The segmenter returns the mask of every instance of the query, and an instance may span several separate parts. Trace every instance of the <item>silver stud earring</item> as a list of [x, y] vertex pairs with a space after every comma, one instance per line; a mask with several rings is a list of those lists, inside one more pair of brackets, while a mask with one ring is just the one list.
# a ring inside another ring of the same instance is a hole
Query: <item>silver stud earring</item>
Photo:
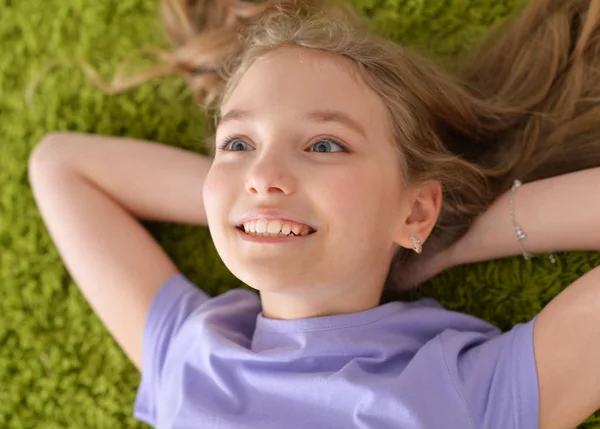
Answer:
[[409, 237], [409, 238], [413, 244], [413, 250], [418, 254], [420, 254], [422, 251], [422, 243], [420, 239], [413, 234], [411, 233]]

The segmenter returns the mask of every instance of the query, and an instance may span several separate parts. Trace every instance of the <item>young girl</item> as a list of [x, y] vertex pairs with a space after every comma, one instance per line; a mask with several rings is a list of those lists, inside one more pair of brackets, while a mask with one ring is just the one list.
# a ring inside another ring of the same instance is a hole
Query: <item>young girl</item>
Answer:
[[[474, 54], [467, 67], [453, 77], [402, 48], [365, 32], [355, 18], [327, 5], [252, 3], [219, 0], [203, 3], [176, 0], [166, 3], [165, 16], [177, 48], [162, 70], [184, 73], [201, 104], [217, 111], [211, 158], [153, 143], [66, 133], [49, 134], [30, 157], [30, 179], [41, 213], [69, 271], [96, 312], [143, 375], [133, 415], [158, 428], [413, 428], [560, 429], [574, 427], [600, 408], [600, 268], [592, 269], [555, 298], [536, 318], [505, 333], [474, 317], [445, 310], [434, 300], [382, 302], [386, 293], [411, 287], [452, 266], [496, 258], [564, 250], [600, 250], [600, 124], [600, 0], [537, 0], [503, 33]], [[207, 225], [223, 262], [239, 279], [260, 293], [238, 288], [213, 298], [189, 282], [136, 219]]]

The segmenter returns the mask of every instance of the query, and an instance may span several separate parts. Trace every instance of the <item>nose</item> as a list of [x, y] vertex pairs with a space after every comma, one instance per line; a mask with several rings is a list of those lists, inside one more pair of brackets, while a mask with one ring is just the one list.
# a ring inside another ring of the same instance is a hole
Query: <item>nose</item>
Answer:
[[294, 193], [295, 189], [295, 179], [290, 168], [290, 163], [285, 160], [281, 154], [276, 154], [275, 151], [268, 151], [259, 156], [248, 171], [246, 182], [246, 190], [249, 194], [258, 195], [280, 194], [287, 195]]

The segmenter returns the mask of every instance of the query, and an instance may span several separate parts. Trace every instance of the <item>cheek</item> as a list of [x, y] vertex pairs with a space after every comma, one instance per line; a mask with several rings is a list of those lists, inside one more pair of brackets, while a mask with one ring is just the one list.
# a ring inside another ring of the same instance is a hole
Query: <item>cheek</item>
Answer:
[[365, 230], [365, 225], [370, 225], [373, 221], [373, 212], [376, 211], [374, 195], [366, 181], [361, 179], [362, 174], [348, 174], [336, 180], [328, 181], [327, 185], [321, 184], [319, 187], [321, 194], [321, 204], [328, 217], [333, 224], [331, 227], [339, 233], [345, 236], [346, 239], [364, 234]]
[[321, 200], [324, 209], [333, 223], [334, 231], [341, 236], [339, 240], [364, 243], [368, 241], [377, 246], [376, 242], [386, 246], [394, 233], [395, 223], [394, 221], [399, 211], [400, 195], [400, 184], [392, 182], [394, 178], [393, 174], [385, 175], [380, 167], [375, 167], [371, 170], [366, 169], [358, 173], [344, 176], [329, 182], [329, 186], [322, 186]]
[[224, 169], [217, 165], [213, 165], [206, 176], [203, 186], [203, 201], [209, 225], [226, 214], [224, 210], [228, 200], [231, 199], [229, 186], [231, 186], [231, 177], [229, 177]]

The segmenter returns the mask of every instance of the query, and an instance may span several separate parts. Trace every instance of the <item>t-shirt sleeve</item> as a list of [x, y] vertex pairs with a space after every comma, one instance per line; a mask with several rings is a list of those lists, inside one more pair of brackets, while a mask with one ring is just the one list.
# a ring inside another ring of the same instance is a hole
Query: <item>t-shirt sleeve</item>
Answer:
[[135, 418], [154, 426], [156, 422], [156, 403], [157, 393], [161, 387], [161, 376], [169, 346], [181, 327], [193, 312], [210, 299], [209, 295], [197, 287], [181, 274], [177, 273], [169, 278], [160, 288], [153, 299], [146, 317], [143, 339], [142, 372], [140, 384], [137, 391], [133, 414]]
[[440, 336], [446, 365], [453, 382], [468, 411], [474, 428], [537, 428], [539, 404], [538, 383], [533, 344], [533, 333], [535, 318], [528, 323], [516, 325], [512, 330], [492, 338], [474, 333], [461, 333], [454, 331], [446, 331]]

